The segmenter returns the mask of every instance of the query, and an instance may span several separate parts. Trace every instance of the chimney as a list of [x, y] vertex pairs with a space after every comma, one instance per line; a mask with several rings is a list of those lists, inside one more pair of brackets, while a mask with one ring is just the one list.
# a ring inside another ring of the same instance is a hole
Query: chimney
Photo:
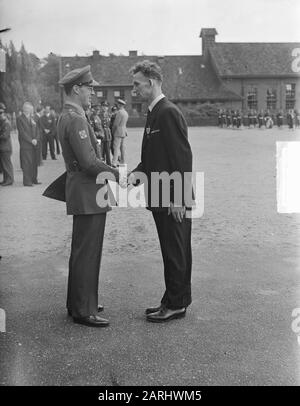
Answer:
[[215, 44], [215, 36], [218, 35], [218, 34], [215, 28], [202, 28], [200, 34], [201, 39], [202, 37], [202, 54], [204, 57], [206, 59], [208, 55], [208, 49]]
[[132, 57], [136, 57], [138, 55], [138, 51], [136, 50], [129, 50], [129, 56]]
[[98, 59], [100, 57], [100, 53], [99, 50], [94, 50], [93, 53], [93, 59]]

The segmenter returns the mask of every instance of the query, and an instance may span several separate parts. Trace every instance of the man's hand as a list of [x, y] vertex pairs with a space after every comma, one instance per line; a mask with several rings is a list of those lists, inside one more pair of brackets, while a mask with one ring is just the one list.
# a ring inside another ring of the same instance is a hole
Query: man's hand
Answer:
[[173, 217], [176, 222], [180, 222], [181, 223], [184, 217], [186, 209], [183, 205], [183, 207], [175, 207], [173, 203], [170, 203], [170, 207], [168, 209], [168, 215], [172, 214]]
[[127, 178], [127, 183], [128, 187], [130, 185], [135, 185], [136, 181], [136, 177], [135, 177], [134, 173], [130, 173]]
[[123, 187], [123, 189], [127, 188], [128, 184], [127, 183], [127, 177], [125, 176], [120, 176], [119, 181], [120, 182], [118, 182], [122, 189]]
[[32, 143], [35, 147], [37, 144], [37, 140], [36, 139], [32, 139]]

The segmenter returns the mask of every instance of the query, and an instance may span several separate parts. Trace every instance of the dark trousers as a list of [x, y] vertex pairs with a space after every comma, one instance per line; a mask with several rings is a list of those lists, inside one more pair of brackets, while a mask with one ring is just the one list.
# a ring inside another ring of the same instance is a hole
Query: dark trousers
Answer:
[[171, 214], [169, 215], [165, 212], [152, 212], [155, 221], [160, 243], [164, 266], [164, 276], [166, 289], [161, 301], [167, 308], [175, 310], [187, 306], [191, 304], [191, 276], [192, 262], [191, 239], [191, 219], [184, 218], [182, 223], [177, 223], [173, 218]]
[[33, 145], [32, 148], [24, 149], [20, 149], [21, 169], [22, 167], [23, 175], [23, 184], [26, 185], [32, 185], [32, 184], [37, 182], [37, 156], [36, 149]]
[[57, 134], [56, 134], [54, 138], [55, 138], [56, 150], [56, 154], [59, 155], [60, 153], [60, 146]]
[[43, 134], [42, 137], [42, 156], [44, 160], [47, 159], [47, 155], [48, 145], [49, 143], [50, 154], [52, 159], [56, 158], [55, 157], [54, 144], [54, 135], [50, 134]]
[[2, 167], [3, 175], [3, 182], [8, 183], [13, 183], [14, 181], [14, 177], [13, 166], [11, 160], [11, 152], [4, 152], [0, 151], [0, 159]]
[[36, 156], [37, 164], [39, 167], [42, 163], [42, 144], [40, 140], [39, 140], [36, 147]]
[[73, 215], [73, 226], [71, 252], [69, 263], [68, 290], [67, 297], [67, 308], [71, 313], [73, 317], [85, 317], [90, 315], [97, 314], [98, 300], [98, 289], [100, 265], [101, 260], [104, 234], [106, 217], [106, 213], [101, 214], [87, 215]]
[[111, 154], [110, 156], [111, 150], [111, 142], [109, 141], [102, 141], [101, 146], [101, 153], [103, 158], [108, 165], [111, 165]]

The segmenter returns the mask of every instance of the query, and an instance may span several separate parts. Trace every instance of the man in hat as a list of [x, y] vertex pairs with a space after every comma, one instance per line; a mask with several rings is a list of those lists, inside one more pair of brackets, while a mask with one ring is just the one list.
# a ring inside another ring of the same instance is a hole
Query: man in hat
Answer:
[[105, 183], [98, 185], [96, 181], [97, 176], [104, 172], [109, 172], [118, 181], [118, 171], [101, 161], [97, 145], [97, 141], [92, 128], [86, 118], [85, 111], [91, 104], [91, 97], [93, 93], [93, 87], [96, 83], [93, 79], [89, 65], [83, 68], [77, 69], [68, 72], [59, 82], [65, 93], [65, 102], [63, 111], [58, 120], [57, 129], [67, 172], [66, 185], [66, 196], [67, 214], [73, 215], [73, 227], [71, 251], [69, 262], [69, 270], [67, 304], [68, 314], [73, 317], [73, 322], [94, 327], [105, 327], [109, 325], [109, 321], [98, 316], [98, 290], [99, 272], [107, 211], [112, 210], [104, 198], [99, 202], [98, 195], [107, 196]]
[[3, 174], [3, 182], [0, 182], [1, 186], [8, 186], [13, 184], [14, 180], [14, 176], [12, 162], [11, 163], [12, 145], [10, 136], [11, 128], [10, 124], [5, 114], [5, 105], [2, 103], [0, 103], [0, 160], [2, 168]]
[[125, 108], [126, 103], [123, 99], [118, 99], [117, 102], [118, 110], [115, 117], [112, 130], [113, 134], [113, 148], [114, 152], [113, 157], [112, 166], [115, 167], [117, 166], [118, 159], [120, 155], [120, 163], [123, 164], [125, 163], [125, 138], [127, 135], [126, 130], [126, 126], [128, 119], [128, 114]]
[[[147, 176], [148, 184], [145, 188], [145, 195], [148, 209], [152, 211], [160, 242], [164, 266], [165, 291], [159, 306], [146, 309], [146, 316], [148, 322], [167, 322], [173, 319], [185, 317], [186, 309], [191, 303], [191, 269], [192, 265], [191, 244], [191, 217], [186, 215], [186, 211], [190, 209], [192, 202], [186, 201], [185, 194], [191, 191], [192, 155], [191, 149], [188, 139], [188, 131], [186, 122], [180, 110], [164, 96], [161, 89], [163, 79], [160, 67], [155, 63], [146, 60], [136, 64], [131, 70], [133, 77], [133, 86], [136, 93], [149, 103], [147, 119], [142, 144], [141, 162], [128, 177], [128, 183], [134, 185], [138, 184], [138, 171]], [[181, 188], [179, 195], [177, 192], [178, 182], [163, 185], [156, 191], [151, 187], [153, 174], [157, 173], [178, 174]], [[158, 195], [158, 203], [153, 202], [152, 195]], [[164, 200], [162, 196], [166, 191], [168, 187], [168, 197]]]

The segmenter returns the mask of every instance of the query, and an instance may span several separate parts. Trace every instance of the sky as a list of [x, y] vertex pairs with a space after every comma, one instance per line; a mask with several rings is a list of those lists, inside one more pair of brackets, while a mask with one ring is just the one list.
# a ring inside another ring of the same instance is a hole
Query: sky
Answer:
[[128, 50], [137, 50], [139, 54], [152, 55], [198, 55], [202, 53], [200, 34], [201, 28], [216, 28], [218, 33], [216, 40], [220, 42], [300, 42], [300, 0], [156, 0], [0, 0], [0, 28], [11, 28], [10, 32], [0, 34], [3, 44], [12, 40], [18, 50], [23, 42], [27, 51], [35, 53], [40, 58], [47, 56], [51, 52], [65, 56], [88, 55], [97, 49], [105, 56], [110, 53], [128, 55]]

